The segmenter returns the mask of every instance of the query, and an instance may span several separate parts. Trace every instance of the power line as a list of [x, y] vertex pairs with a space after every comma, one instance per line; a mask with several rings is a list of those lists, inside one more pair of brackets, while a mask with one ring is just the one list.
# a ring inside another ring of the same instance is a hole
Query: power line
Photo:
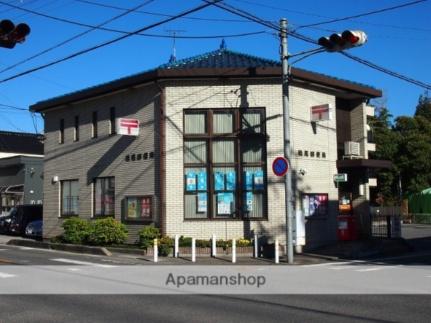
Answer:
[[355, 56], [350, 54], [346, 52], [341, 52], [339, 53], [357, 62], [387, 74], [400, 79], [419, 86], [424, 88], [428, 90], [431, 90], [431, 85], [411, 78], [377, 65], [371, 62]]
[[297, 29], [322, 25], [351, 19], [375, 14], [393, 10], [398, 9], [405, 7], [414, 5], [428, 1], [429, 0], [418, 0], [410, 2], [394, 6], [380, 9], [364, 13], [354, 15], [341, 18], [337, 18], [321, 22], [310, 24], [299, 26]]
[[196, 12], [214, 4], [222, 0], [212, 0], [214, 1], [209, 1], [203, 4], [183, 12], [173, 17], [169, 18], [163, 20], [149, 25], [145, 27], [139, 29], [126, 35], [121, 36], [111, 40], [91, 47], [74, 53], [63, 58], [28, 70], [14, 75], [4, 79], [0, 80], [0, 84], [8, 81], [34, 72], [63, 62], [82, 55], [95, 50], [115, 43], [146, 30], [156, 27], [174, 20], [191, 13]]
[[[288, 8], [277, 7], [273, 6], [252, 1], [244, 0], [234, 0], [234, 1], [262, 7], [271, 9], [273, 10], [289, 12], [302, 15], [315, 17], [329, 19], [338, 19], [331, 17], [302, 11], [287, 9]], [[422, 28], [406, 26], [394, 25], [384, 24], [378, 23], [374, 23], [366, 21], [356, 20], [358, 22], [365, 24], [372, 25], [380, 27], [384, 27], [391, 28], [406, 30], [424, 31], [426, 32], [431, 31], [431, 29]]]
[[[339, 52], [343, 55], [357, 62], [384, 73], [405, 81], [427, 89], [431, 89], [431, 85], [414, 79], [401, 74], [390, 70], [368, 61], [352, 55], [348, 53], [344, 52]], [[273, 24], [245, 11], [223, 3], [218, 3], [213, 5], [215, 6], [232, 13], [253, 21], [260, 24], [278, 31], [281, 30], [274, 24]], [[317, 42], [313, 39], [304, 35], [300, 34], [295, 31], [288, 31], [288, 34], [295, 38], [308, 42], [308, 43], [317, 44]], [[420, 1], [423, 2], [424, 0]]]
[[78, 34], [59, 43], [40, 52], [27, 58], [7, 67], [0, 70], [0, 74], [1, 73], [5, 72], [25, 63], [30, 61], [47, 53], [64, 45], [85, 35], [104, 25], [109, 23], [126, 15], [150, 3], [155, 0], [147, 0], [147, 1], [129, 10], [111, 18], [98, 25], [93, 27], [89, 30], [87, 30]]
[[[50, 19], [83, 27], [90, 28], [90, 30], [85, 31], [55, 45], [32, 56], [17, 63], [0, 70], [0, 74], [12, 69], [44, 54], [60, 47], [95, 30], [100, 30], [112, 32], [129, 35], [131, 32], [116, 29], [101, 27], [111, 22], [132, 12], [137, 12], [137, 9], [146, 5], [154, 1], [155, 0], [149, 0], [142, 4], [131, 9], [126, 9], [127, 11], [97, 25], [92, 25], [53, 16], [41, 13], [36, 11], [23, 8], [0, 1], [0, 4], [8, 5], [18, 10], [27, 12]], [[227, 35], [209, 35], [187, 36], [175, 36], [175, 38], [188, 39], [206, 39], [229, 38], [251, 36], [265, 33], [265, 31], [258, 31], [256, 32], [252, 32]], [[172, 35], [137, 33], [136, 35], [148, 37], [167, 38], [173, 38]]]
[[28, 109], [20, 107], [10, 105], [2, 104], [0, 102], [0, 109], [3, 108], [7, 108], [23, 111], [28, 111]]
[[[182, 19], [195, 20], [207, 21], [222, 22], [239, 22], [244, 23], [249, 21], [230, 19], [209, 18], [193, 17], [182, 17]], [[74, 1], [91, 5], [118, 10], [127, 10], [126, 8], [112, 5], [104, 4], [92, 1], [86, 0], [74, 0]], [[142, 13], [148, 15], [163, 17], [174, 17], [173, 15], [156, 12], [153, 12], [138, 10], [137, 13]]]
[[[20, 7], [0, 1], [0, 5], [1, 4], [12, 7], [16, 9], [49, 19], [69, 24], [93, 29], [124, 34], [129, 34], [132, 33], [127, 31], [111, 28], [101, 27], [107, 23], [105, 22], [98, 25], [93, 25], [80, 22], [68, 19], [58, 17], [46, 14], [36, 11]], [[236, 34], [226, 35], [214, 35], [192, 36], [176, 36], [176, 38], [195, 39], [225, 38], [246, 36], [258, 34], [264, 31], [259, 31], [257, 32], [252, 32]], [[137, 35], [151, 37], [169, 38], [173, 38], [173, 36], [169, 35], [138, 33], [134, 33]], [[168, 15], [163, 15], [163, 16], [172, 18], [176, 16]], [[135, 12], [143, 12], [138, 10], [132, 10]], [[124, 9], [130, 12], [131, 9]], [[74, 1], [80, 1], [76, 0]]]

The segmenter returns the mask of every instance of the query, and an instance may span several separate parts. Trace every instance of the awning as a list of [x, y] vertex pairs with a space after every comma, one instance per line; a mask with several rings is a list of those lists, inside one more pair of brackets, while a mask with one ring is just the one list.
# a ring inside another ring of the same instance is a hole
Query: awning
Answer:
[[342, 160], [337, 160], [337, 167], [338, 169], [359, 168], [372, 168], [377, 169], [381, 168], [388, 169], [392, 168], [392, 162], [388, 160], [363, 159], [344, 159]]

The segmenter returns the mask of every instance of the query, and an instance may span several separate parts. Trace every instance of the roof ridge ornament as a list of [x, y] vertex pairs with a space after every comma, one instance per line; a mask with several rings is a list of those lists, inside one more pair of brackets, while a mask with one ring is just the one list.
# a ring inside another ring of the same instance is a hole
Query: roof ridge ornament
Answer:
[[220, 44], [220, 48], [219, 46], [220, 51], [227, 50], [227, 46], [224, 38], [222, 38], [222, 40]]

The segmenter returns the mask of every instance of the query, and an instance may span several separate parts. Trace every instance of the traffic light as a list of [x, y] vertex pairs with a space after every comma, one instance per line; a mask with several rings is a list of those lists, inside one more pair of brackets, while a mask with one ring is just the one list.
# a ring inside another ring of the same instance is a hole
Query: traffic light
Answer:
[[6, 19], [0, 21], [0, 47], [4, 47], [10, 49], [15, 47], [16, 43], [21, 43], [25, 41], [25, 37], [30, 34], [30, 27], [24, 23], [20, 23], [16, 27], [12, 21]]
[[364, 31], [359, 31], [345, 30], [342, 34], [335, 33], [328, 37], [323, 37], [319, 38], [318, 43], [320, 46], [324, 47], [327, 51], [332, 52], [340, 51], [354, 47], [360, 46], [364, 44], [367, 40], [367, 36]]

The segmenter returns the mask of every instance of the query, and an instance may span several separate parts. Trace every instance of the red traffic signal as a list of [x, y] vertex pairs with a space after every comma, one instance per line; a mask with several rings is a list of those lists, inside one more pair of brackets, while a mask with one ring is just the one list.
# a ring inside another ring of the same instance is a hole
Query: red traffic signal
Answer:
[[356, 31], [346, 30], [340, 34], [335, 33], [328, 37], [322, 37], [318, 39], [318, 44], [326, 49], [326, 50], [331, 52], [340, 51], [354, 47], [360, 46], [364, 44], [367, 40], [367, 35], [362, 31]]
[[31, 29], [27, 24], [21, 23], [15, 26], [12, 21], [8, 20], [2, 20], [0, 23], [0, 47], [10, 48], [14, 48], [17, 43], [21, 43], [25, 41], [25, 37], [30, 34]]

